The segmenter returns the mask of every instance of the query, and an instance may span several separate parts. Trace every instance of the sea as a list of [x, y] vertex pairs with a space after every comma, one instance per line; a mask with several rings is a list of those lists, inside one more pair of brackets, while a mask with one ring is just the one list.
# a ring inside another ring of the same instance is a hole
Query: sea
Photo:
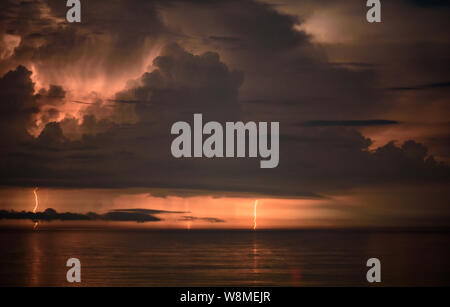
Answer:
[[[225, 230], [89, 229], [65, 229], [45, 230], [1, 229], [0, 234], [0, 286], [184, 286], [382, 286], [450, 286], [450, 232], [438, 230], [325, 229], [252, 231], [242, 230]], [[67, 281], [66, 274], [69, 269], [66, 265], [69, 258], [77, 258], [80, 262], [81, 282], [74, 284]], [[368, 283], [366, 276], [368, 270], [367, 261], [371, 258], [380, 259], [381, 283]]]

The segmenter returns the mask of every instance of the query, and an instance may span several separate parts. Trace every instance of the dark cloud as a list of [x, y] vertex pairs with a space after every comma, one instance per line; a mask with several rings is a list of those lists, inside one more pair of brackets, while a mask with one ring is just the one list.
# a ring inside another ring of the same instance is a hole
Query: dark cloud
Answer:
[[440, 7], [445, 6], [449, 6], [450, 4], [450, 2], [447, 0], [406, 0], [406, 2], [420, 7], [429, 8]]
[[82, 127], [88, 131], [98, 130], [96, 134], [85, 134], [80, 140], [72, 141], [65, 136], [61, 127], [64, 123], [48, 123], [37, 139], [20, 145], [12, 155], [9, 149], [2, 149], [4, 166], [0, 180], [3, 185], [29, 185], [75, 187], [144, 187], [169, 191], [188, 190], [202, 194], [206, 191], [227, 195], [263, 194], [281, 197], [316, 197], [336, 189], [348, 189], [367, 184], [426, 182], [446, 182], [449, 178], [449, 168], [435, 161], [423, 146], [411, 140], [400, 147], [390, 143], [374, 151], [368, 151], [371, 142], [351, 126], [391, 124], [396, 122], [378, 121], [338, 121], [312, 122], [313, 126], [322, 125], [321, 130], [295, 126], [290, 120], [281, 119], [280, 164], [276, 169], [261, 170], [256, 159], [174, 159], [170, 153], [170, 126], [177, 120], [192, 121], [192, 113], [199, 112], [204, 114], [204, 121], [217, 120], [222, 122], [247, 117], [249, 110], [243, 109], [238, 100], [238, 93], [243, 77], [239, 71], [230, 70], [220, 59], [218, 54], [210, 52], [199, 55], [193, 55], [177, 45], [167, 45], [154, 62], [155, 70], [143, 74], [134, 87], [117, 94], [117, 99], [133, 100], [140, 121], [130, 125], [119, 125], [97, 120], [94, 115], [85, 116]]
[[369, 69], [376, 68], [377, 66], [377, 64], [373, 63], [355, 62], [330, 62], [330, 64], [335, 66], [355, 68], [365, 69]]
[[22, 211], [18, 212], [13, 210], [10, 211], [6, 210], [0, 210], [0, 219], [30, 220], [37, 221], [51, 221], [55, 220], [66, 221], [95, 221], [99, 220], [106, 221], [117, 221], [140, 222], [138, 223], [161, 221], [162, 219], [153, 215], [158, 214], [176, 214], [187, 213], [183, 212], [162, 210], [142, 209], [116, 209], [103, 214], [99, 214], [94, 212], [90, 212], [85, 214], [68, 212], [60, 213], [50, 207], [44, 211], [35, 213]]
[[[180, 211], [157, 210], [151, 209], [115, 209], [103, 214], [93, 212], [89, 212], [84, 214], [78, 213], [66, 212], [60, 213], [50, 207], [42, 212], [32, 212], [8, 210], [0, 210], [0, 220], [20, 220], [43, 221], [105, 221], [128, 222], [135, 222], [139, 223], [150, 222], [155, 222], [162, 221], [162, 219], [156, 216], [158, 214], [182, 214], [190, 212]], [[222, 223], [226, 221], [218, 218], [208, 217], [183, 216], [177, 221], [203, 221], [211, 223]]]
[[157, 217], [147, 214], [145, 214], [137, 212], [125, 212], [111, 211], [101, 216], [103, 220], [104, 219], [108, 221], [130, 221], [143, 222], [156, 221], [160, 221], [161, 219]]
[[334, 120], [336, 121], [328, 120], [313, 120], [304, 122], [299, 125], [307, 127], [336, 126], [347, 126], [351, 127], [368, 126], [375, 126], [394, 125], [399, 123], [398, 121], [388, 120], [377, 119], [373, 120]]
[[393, 87], [387, 88], [388, 90], [397, 91], [404, 91], [423, 90], [436, 89], [445, 88], [449, 88], [450, 86], [450, 82], [436, 82], [438, 83], [433, 83], [418, 85], [413, 86]]
[[209, 217], [203, 217], [187, 216], [183, 216], [181, 220], [180, 218], [180, 221], [196, 221], [201, 220], [199, 221], [204, 221], [212, 223], [222, 223], [226, 221], [221, 219]]
[[[164, 127], [170, 131], [170, 127], [177, 118], [185, 117], [196, 112], [205, 114], [217, 119], [235, 118], [240, 110], [237, 101], [238, 91], [243, 79], [242, 72], [230, 69], [221, 61], [217, 53], [207, 52], [200, 55], [193, 55], [176, 44], [171, 44], [162, 49], [161, 55], [154, 60], [153, 65], [156, 69], [151, 72], [144, 73], [138, 81], [138, 85], [128, 90], [118, 93], [114, 101], [129, 102], [136, 104], [136, 111], [140, 119], [140, 125], [155, 123], [160, 127]], [[156, 111], [159, 115], [157, 121], [153, 118]], [[158, 133], [165, 133], [165, 131], [154, 131]]]
[[[243, 71], [245, 76], [240, 92], [240, 100], [266, 100], [270, 105], [266, 109], [254, 108], [247, 111], [254, 117], [269, 119], [276, 117], [285, 121], [296, 121], [300, 118], [305, 120], [321, 117], [325, 114], [348, 118], [359, 115], [367, 115], [382, 107], [381, 95], [378, 90], [377, 77], [374, 71], [374, 66], [368, 66], [357, 71], [348, 69], [344, 66], [329, 62], [324, 50], [312, 43], [308, 34], [295, 27], [302, 24], [302, 20], [288, 14], [283, 14], [276, 10], [276, 6], [250, 1], [225, 1], [213, 6], [179, 4], [181, 8], [196, 18], [189, 18], [178, 13], [176, 6], [166, 13], [170, 17], [176, 18], [177, 24], [181, 25], [180, 30], [189, 37], [194, 38], [182, 43], [192, 48], [200, 48], [203, 44], [203, 39], [207, 38], [208, 43], [212, 39], [216, 44], [217, 49], [231, 67], [236, 67]], [[287, 112], [279, 107], [281, 101], [292, 101], [297, 110]], [[316, 98], [323, 97], [325, 92], [330, 99], [317, 104]]]
[[111, 212], [117, 212], [121, 213], [125, 212], [132, 213], [151, 214], [172, 213], [177, 213], [181, 214], [184, 213], [188, 213], [190, 212], [182, 211], [170, 211], [164, 210], [146, 209], [142, 209], [138, 208], [136, 209], [117, 209], [109, 211]]
[[215, 41], [223, 42], [228, 43], [235, 43], [240, 42], [240, 38], [239, 37], [221, 36], [216, 36], [212, 35], [214, 36], [209, 36], [208, 39]]
[[10, 71], [0, 78], [0, 122], [2, 143], [8, 146], [14, 141], [29, 139], [27, 131], [32, 125], [32, 118], [40, 110], [34, 95], [34, 85], [30, 77], [32, 73], [23, 66], [19, 66], [14, 70]]

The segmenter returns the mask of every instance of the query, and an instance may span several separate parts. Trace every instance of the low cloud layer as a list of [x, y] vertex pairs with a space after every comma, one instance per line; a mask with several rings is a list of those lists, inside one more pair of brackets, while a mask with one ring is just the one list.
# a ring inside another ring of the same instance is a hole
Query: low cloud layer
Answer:
[[[156, 222], [164, 220], [154, 215], [159, 214], [185, 214], [190, 212], [146, 209], [116, 209], [103, 214], [93, 212], [89, 212], [84, 214], [80, 213], [64, 212], [60, 213], [50, 207], [42, 212], [35, 212], [37, 213], [22, 211], [20, 212], [12, 210], [0, 210], [0, 220], [21, 220], [44, 221], [108, 221], [131, 222], [143, 223], [146, 222]], [[216, 218], [207, 217], [183, 216], [179, 221], [195, 221], [197, 220], [210, 222], [212, 223], [225, 222], [224, 220]]]
[[180, 218], [180, 221], [196, 221], [200, 220], [201, 221], [205, 221], [211, 223], [221, 223], [225, 222], [224, 220], [216, 218], [208, 217], [203, 217], [187, 216], [183, 216], [181, 220]]
[[302, 123], [300, 125], [307, 127], [318, 127], [323, 126], [327, 127], [334, 126], [348, 126], [352, 127], [369, 126], [378, 126], [391, 125], [398, 124], [398, 122], [397, 121], [377, 119], [375, 120], [341, 120], [337, 121], [327, 120], [313, 120]]

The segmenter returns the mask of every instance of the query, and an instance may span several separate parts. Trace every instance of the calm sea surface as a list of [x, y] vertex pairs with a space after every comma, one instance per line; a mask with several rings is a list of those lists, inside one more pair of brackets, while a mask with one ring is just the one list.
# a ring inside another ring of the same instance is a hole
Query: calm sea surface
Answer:
[[363, 286], [368, 285], [365, 278], [367, 269], [365, 265], [368, 258], [375, 257], [381, 259], [382, 285], [389, 286], [419, 285], [424, 286], [439, 285], [450, 286], [450, 232], [377, 231], [369, 230], [347, 231], [339, 230], [267, 231], [257, 232], [241, 231], [121, 230], [48, 230], [35, 232], [19, 230], [0, 230], [0, 286], [62, 286], [73, 285], [66, 282], [66, 259], [73, 257], [80, 258], [82, 286]]

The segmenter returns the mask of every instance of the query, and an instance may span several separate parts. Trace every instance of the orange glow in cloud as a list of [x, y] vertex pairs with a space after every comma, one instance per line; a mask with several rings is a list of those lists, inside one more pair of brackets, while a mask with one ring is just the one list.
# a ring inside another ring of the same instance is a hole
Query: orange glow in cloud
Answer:
[[19, 46], [21, 41], [21, 37], [17, 35], [7, 34], [3, 34], [5, 35], [0, 36], [0, 60], [4, 60], [10, 57], [14, 54], [14, 49]]
[[31, 63], [28, 67], [32, 72], [31, 78], [35, 86], [35, 95], [41, 90], [46, 90], [52, 85], [57, 85], [62, 87], [65, 92], [65, 97], [60, 99], [58, 105], [40, 105], [41, 113], [36, 115], [35, 122], [37, 126], [30, 129], [29, 133], [36, 137], [41, 133], [46, 123], [42, 121], [43, 113], [50, 108], [56, 108], [59, 112], [58, 118], [52, 121], [60, 122], [66, 118], [75, 118], [80, 126], [86, 109], [90, 108], [90, 112], [92, 112], [92, 104], [97, 103], [97, 107], [98, 114], [93, 113], [99, 120], [112, 114], [113, 110], [111, 103], [105, 100], [115, 98], [115, 94], [127, 88], [127, 83], [131, 80], [137, 80], [145, 72], [153, 71], [152, 62], [158, 56], [162, 48], [160, 44], [151, 45], [147, 43], [145, 54], [142, 59], [136, 61], [136, 65], [128, 67], [115, 74], [107, 72], [107, 65], [98, 55], [84, 56], [72, 62], [66, 63], [64, 66], [41, 63]]
[[351, 43], [357, 39], [357, 32], [347, 30], [351, 28], [354, 29], [355, 25], [349, 18], [342, 17], [341, 13], [334, 9], [324, 9], [319, 11], [316, 11], [299, 25], [297, 25], [293, 28], [299, 31], [304, 31], [312, 36], [312, 40], [317, 43], [332, 44]]
[[34, 92], [36, 95], [39, 91], [40, 90], [44, 88], [44, 87], [40, 78], [39, 79], [39, 74], [35, 65], [33, 64], [31, 64], [28, 68], [32, 73], [30, 77], [32, 81], [34, 84]]
[[42, 88], [46, 88], [50, 85], [60, 85], [71, 94], [73, 99], [80, 99], [88, 97], [94, 92], [102, 98], [113, 98], [114, 94], [124, 89], [128, 81], [138, 78], [145, 72], [152, 70], [152, 62], [159, 54], [162, 48], [160, 44], [151, 45], [148, 43], [145, 49], [142, 59], [137, 59], [136, 64], [126, 68], [114, 74], [107, 71], [108, 65], [100, 55], [93, 54], [84, 56], [63, 65], [54, 65], [49, 67], [41, 64], [32, 63], [31, 69], [33, 72], [32, 80], [36, 83], [36, 91]]

